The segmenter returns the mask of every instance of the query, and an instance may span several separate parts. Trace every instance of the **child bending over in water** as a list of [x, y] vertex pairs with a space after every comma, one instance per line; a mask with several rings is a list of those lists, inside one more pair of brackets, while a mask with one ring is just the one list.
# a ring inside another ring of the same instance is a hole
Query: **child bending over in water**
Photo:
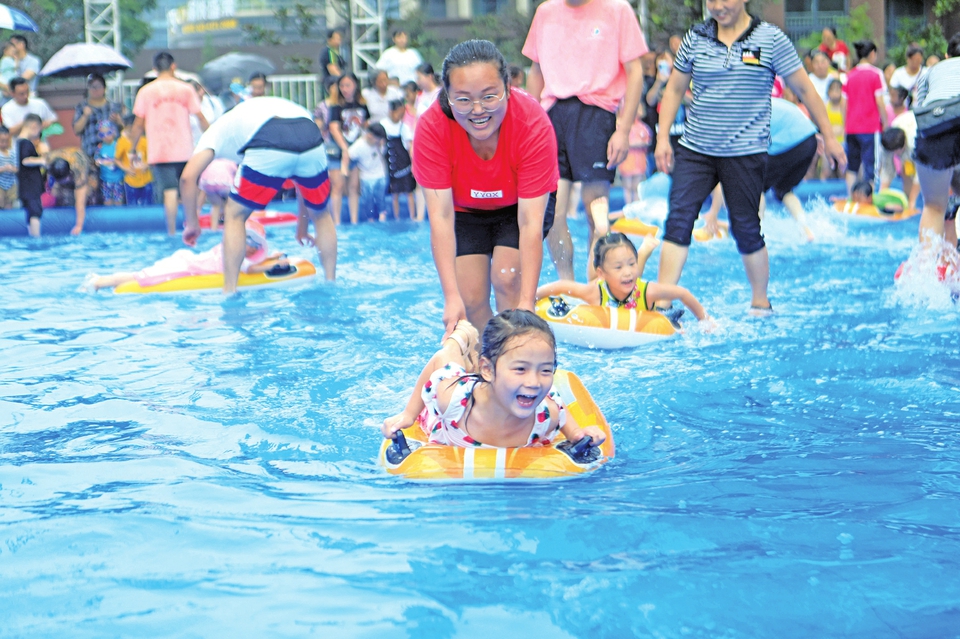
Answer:
[[632, 242], [623, 233], [611, 232], [599, 239], [595, 245], [593, 262], [598, 278], [587, 284], [564, 280], [542, 286], [537, 291], [537, 298], [566, 294], [582, 299], [587, 304], [611, 307], [636, 308], [643, 310], [654, 310], [654, 304], [678, 299], [701, 321], [708, 319], [708, 315], [697, 299], [684, 287], [640, 280], [646, 261], [659, 243], [655, 238], [646, 237], [639, 252]]
[[[177, 250], [174, 254], [138, 272], [121, 272], [105, 276], [93, 274], [88, 275], [81, 288], [85, 290], [96, 291], [102, 288], [112, 288], [131, 281], [137, 281], [143, 286], [150, 286], [181, 277], [222, 273], [223, 267], [222, 244], [218, 244], [211, 249], [198, 254], [186, 249]], [[241, 268], [243, 273], [263, 273], [277, 266], [283, 268], [289, 264], [282, 253], [268, 254], [268, 246], [263, 227], [256, 221], [248, 220], [246, 224], [246, 253]]]
[[478, 336], [476, 329], [463, 319], [422, 371], [414, 391], [403, 412], [385, 420], [381, 429], [385, 438], [416, 422], [428, 436], [431, 443], [464, 447], [503, 448], [549, 446], [560, 431], [570, 441], [577, 442], [585, 436], [592, 437], [591, 446], [598, 446], [606, 437], [598, 426], [579, 427], [568, 413], [553, 383], [556, 366], [556, 346], [554, 336], [548, 324], [532, 312], [517, 309], [504, 311], [490, 320], [485, 327], [478, 362], [474, 363]]

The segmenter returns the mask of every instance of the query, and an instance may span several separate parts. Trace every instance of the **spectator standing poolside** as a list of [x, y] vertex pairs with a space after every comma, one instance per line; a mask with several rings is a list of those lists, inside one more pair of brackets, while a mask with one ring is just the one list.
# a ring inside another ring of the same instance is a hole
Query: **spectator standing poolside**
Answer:
[[849, 50], [846, 43], [841, 40], [837, 39], [836, 30], [832, 27], [827, 26], [822, 31], [822, 40], [818, 49], [826, 54], [834, 68], [842, 72], [847, 70], [850, 57]]
[[907, 48], [906, 55], [906, 65], [897, 68], [894, 72], [888, 84], [892, 87], [900, 87], [907, 90], [913, 96], [916, 84], [923, 73], [925, 73], [924, 62], [924, 54], [923, 49], [915, 45], [911, 45]]
[[[357, 77], [350, 72], [339, 78], [337, 85], [339, 98], [337, 104], [330, 108], [328, 125], [331, 137], [341, 150], [341, 161], [340, 170], [345, 179], [348, 197], [349, 216], [352, 224], [358, 223], [359, 199], [360, 194], [359, 173], [356, 167], [351, 167], [351, 159], [349, 155], [349, 146], [360, 138], [366, 128], [370, 113], [360, 92]], [[333, 198], [339, 198], [343, 195], [334, 191]], [[339, 225], [340, 219], [336, 217], [335, 222]]]
[[200, 98], [193, 87], [175, 77], [176, 65], [172, 56], [165, 51], [154, 56], [154, 67], [157, 72], [157, 79], [142, 87], [137, 94], [133, 111], [136, 118], [130, 130], [131, 145], [135, 148], [145, 131], [149, 144], [149, 159], [156, 190], [161, 191], [168, 232], [171, 236], [175, 234], [179, 191], [179, 180], [185, 165], [192, 155], [194, 147], [189, 116], [196, 115], [201, 129], [206, 130], [208, 123], [202, 112]]
[[[560, 180], [557, 193], [549, 198], [557, 216], [549, 235], [549, 246], [560, 279], [573, 280], [573, 243], [566, 221], [569, 196], [573, 181], [582, 181], [582, 199], [587, 215], [589, 238], [587, 256], [591, 258], [596, 237], [606, 234], [608, 226], [606, 201], [594, 208], [594, 202], [607, 198], [619, 164], [625, 159], [629, 148], [629, 132], [634, 122], [641, 97], [643, 73], [640, 57], [648, 51], [635, 11], [624, 0], [548, 0], [538, 7], [522, 51], [533, 63], [527, 78], [528, 90], [548, 112], [557, 137]], [[593, 278], [593, 260], [588, 258], [588, 278]]]
[[348, 70], [346, 63], [346, 53], [342, 45], [343, 34], [343, 30], [339, 28], [335, 28], [328, 31], [327, 40], [327, 46], [320, 52], [319, 61], [323, 79], [330, 77], [338, 78], [345, 74]]
[[6, 127], [0, 125], [0, 209], [7, 210], [15, 207], [19, 198], [17, 178], [18, 168], [18, 155], [16, 145], [12, 145], [12, 136]]
[[41, 62], [39, 58], [29, 52], [29, 45], [26, 37], [19, 34], [15, 34], [10, 37], [10, 42], [15, 46], [16, 72], [17, 76], [23, 78], [28, 81], [31, 95], [36, 94], [39, 77], [38, 75], [41, 69]]
[[10, 81], [17, 76], [17, 70], [16, 49], [14, 45], [8, 41], [4, 45], [2, 58], [0, 58], [0, 106], [12, 98], [9, 86]]
[[[141, 136], [135, 149], [129, 136], [129, 131], [125, 127], [117, 141], [116, 152], [117, 165], [124, 173], [124, 192], [127, 205], [144, 205], [153, 204], [152, 174], [147, 164], [148, 152], [146, 136]], [[129, 123], [132, 124], [133, 115], [129, 115]]]
[[267, 76], [263, 73], [258, 72], [251, 75], [248, 82], [249, 97], [262, 97], [266, 96]]
[[25, 117], [30, 114], [38, 115], [41, 119], [43, 129], [58, 121], [58, 117], [46, 101], [40, 98], [30, 97], [30, 91], [28, 81], [21, 77], [11, 79], [10, 86], [13, 98], [0, 108], [0, 115], [4, 124], [14, 136], [19, 136]]
[[376, 68], [386, 71], [389, 77], [398, 79], [400, 86], [410, 81], [416, 81], [416, 70], [424, 62], [422, 57], [418, 51], [408, 47], [409, 35], [404, 29], [396, 29], [393, 34], [392, 38], [394, 45], [385, 50], [376, 63]]
[[[183, 241], [193, 247], [200, 234], [197, 206], [199, 177], [215, 158], [222, 158], [237, 162], [239, 168], [224, 211], [223, 254], [224, 293], [235, 293], [245, 249], [245, 222], [253, 210], [266, 208], [288, 179], [294, 182], [298, 194], [299, 214], [296, 236], [300, 243], [311, 243], [317, 247], [326, 278], [332, 281], [335, 275], [337, 245], [336, 228], [326, 209], [330, 186], [327, 176], [326, 154], [321, 133], [307, 110], [288, 100], [274, 97], [248, 99], [218, 119], [205, 133], [182, 173], [181, 182], [185, 215]], [[312, 217], [317, 234], [316, 238], [309, 235], [309, 221]]]
[[[703, 203], [719, 181], [723, 188], [730, 217], [730, 229], [735, 239], [752, 289], [751, 306], [761, 312], [772, 309], [767, 294], [769, 274], [768, 256], [760, 229], [759, 213], [770, 133], [771, 91], [776, 74], [782, 76], [806, 106], [821, 131], [832, 130], [825, 108], [790, 41], [777, 27], [747, 14], [745, 0], [706, 0], [712, 18], [691, 28], [683, 40], [662, 100], [656, 151], [657, 168], [666, 173], [673, 173], [669, 207], [662, 244], [658, 282], [678, 284], [688, 253], [693, 227]], [[674, 154], [667, 131], [692, 80], [693, 96], [679, 150]], [[826, 141], [828, 159], [844, 165], [844, 152], [832, 137]]]
[[434, 69], [429, 63], [423, 63], [417, 70], [417, 77], [416, 82], [420, 92], [416, 99], [416, 113], [418, 117], [422, 116], [438, 97], [442, 88], [438, 82]]
[[423, 185], [427, 201], [433, 255], [444, 297], [443, 324], [448, 335], [462, 318], [482, 326], [493, 316], [489, 302], [492, 287], [498, 311], [514, 308], [533, 309], [542, 263], [543, 240], [552, 222], [545, 213], [549, 193], [555, 191], [558, 179], [556, 141], [548, 118], [536, 100], [521, 90], [510, 91], [506, 62], [491, 41], [471, 40], [452, 47], [443, 64], [443, 93], [418, 122], [413, 145], [413, 169], [417, 182]]
[[876, 45], [870, 41], [863, 41], [854, 44], [859, 59], [857, 64], [849, 73], [845, 89], [847, 97], [847, 111], [845, 123], [847, 152], [849, 163], [846, 176], [849, 195], [854, 183], [858, 181], [858, 172], [862, 166], [864, 180], [877, 190], [874, 181], [878, 172], [880, 157], [880, 133], [888, 126], [886, 106], [884, 102], [886, 87], [881, 70], [875, 66], [877, 55]]
[[825, 53], [819, 50], [811, 52], [811, 71], [807, 74], [810, 80], [819, 95], [825, 103], [828, 99], [828, 91], [831, 81], [838, 76], [832, 69], [829, 59]]
[[[123, 127], [122, 112], [122, 106], [118, 103], [109, 101], [106, 97], [105, 88], [105, 80], [102, 75], [94, 74], [87, 77], [85, 98], [76, 106], [73, 121], [73, 131], [80, 138], [81, 147], [92, 163], [98, 155], [99, 138], [98, 133], [101, 122], [111, 122], [119, 128]], [[93, 195], [92, 203], [99, 203], [103, 200], [98, 193], [99, 187], [97, 183], [96, 172], [91, 172]]]
[[403, 95], [399, 88], [389, 84], [389, 79], [387, 71], [380, 69], [373, 69], [370, 74], [370, 80], [371, 86], [362, 90], [362, 95], [365, 101], [369, 114], [370, 122], [378, 122], [388, 117], [390, 112], [389, 103], [394, 100], [403, 100]]
[[[958, 128], [936, 135], [923, 137], [918, 127], [914, 156], [924, 204], [919, 227], [921, 244], [929, 244], [936, 240], [942, 241], [944, 237], [944, 216], [951, 211], [947, 210], [950, 190], [960, 191], [960, 134]], [[920, 78], [916, 90], [916, 109], [921, 108], [935, 102], [954, 99], [960, 96], [960, 31], [949, 40], [945, 59], [932, 67]], [[949, 249], [956, 255], [956, 245]], [[952, 209], [952, 216], [956, 217], [956, 209]]]
[[28, 227], [28, 232], [31, 237], [39, 237], [41, 230], [41, 218], [43, 211], [41, 197], [44, 192], [44, 180], [42, 169], [47, 148], [40, 138], [42, 122], [38, 115], [29, 114], [23, 124], [20, 138], [16, 141], [18, 164], [17, 176], [19, 195], [25, 214]]

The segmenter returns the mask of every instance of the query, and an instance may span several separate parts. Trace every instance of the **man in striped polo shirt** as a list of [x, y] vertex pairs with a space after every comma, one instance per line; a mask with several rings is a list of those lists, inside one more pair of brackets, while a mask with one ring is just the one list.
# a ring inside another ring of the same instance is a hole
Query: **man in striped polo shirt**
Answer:
[[[669, 213], [665, 226], [658, 277], [660, 283], [677, 284], [687, 257], [693, 227], [706, 198], [718, 182], [722, 185], [729, 213], [731, 231], [737, 243], [752, 290], [751, 307], [761, 312], [772, 309], [766, 292], [769, 276], [768, 256], [760, 230], [759, 207], [763, 187], [770, 133], [771, 91], [775, 76], [781, 75], [804, 104], [821, 131], [832, 131], [824, 104], [809, 79], [790, 41], [777, 27], [749, 15], [745, 8], [746, 0], [706, 0], [711, 19], [690, 29], [683, 40], [661, 103], [657, 144], [655, 154], [658, 170], [673, 174]], [[687, 108], [686, 128], [675, 156], [667, 133], [692, 79], [693, 102]], [[832, 135], [826, 135], [825, 150], [828, 159], [844, 168], [847, 161], [843, 149]]]

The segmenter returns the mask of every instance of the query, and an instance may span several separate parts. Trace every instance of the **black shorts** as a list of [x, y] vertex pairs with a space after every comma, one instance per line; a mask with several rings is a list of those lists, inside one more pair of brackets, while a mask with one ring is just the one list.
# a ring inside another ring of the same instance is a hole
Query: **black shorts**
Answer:
[[559, 100], [547, 111], [554, 128], [558, 145], [558, 160], [560, 177], [569, 181], [602, 182], [613, 183], [616, 173], [616, 169], [607, 169], [607, 144], [616, 129], [616, 115], [599, 107], [584, 104], [576, 97]]
[[765, 246], [760, 229], [759, 206], [764, 184], [764, 177], [767, 161], [767, 153], [735, 157], [719, 157], [702, 154], [681, 145], [675, 157], [669, 201], [669, 213], [665, 223], [664, 240], [682, 246], [689, 246], [694, 225], [704, 203], [718, 182], [722, 185], [729, 215], [730, 230], [736, 241], [738, 250], [742, 254], [752, 254]]
[[174, 162], [172, 163], [159, 163], [150, 165], [152, 171], [154, 188], [154, 192], [161, 192], [169, 190], [179, 190], [179, 181], [186, 162]]
[[405, 194], [413, 192], [416, 187], [416, 182], [411, 171], [408, 170], [405, 174], [399, 177], [389, 176], [389, 187], [388, 189], [391, 194]]
[[[513, 205], [484, 213], [455, 212], [455, 234], [457, 246], [456, 256], [480, 254], [492, 255], [496, 246], [502, 246], [519, 250], [520, 232], [518, 218], [518, 205]], [[543, 219], [543, 237], [545, 239], [554, 222], [554, 212], [548, 208]]]
[[856, 173], [863, 167], [864, 181], [873, 183], [876, 173], [876, 163], [880, 156], [878, 151], [879, 143], [879, 134], [846, 134], [846, 148], [848, 159], [847, 172]]
[[936, 136], [924, 138], [918, 136], [915, 141], [914, 154], [916, 161], [925, 166], [935, 170], [946, 170], [960, 165], [960, 131], [953, 131]]
[[27, 223], [28, 225], [31, 218], [35, 218], [40, 219], [43, 212], [42, 202], [40, 196], [25, 196], [21, 195], [21, 202], [24, 209]]
[[815, 134], [783, 153], [768, 157], [764, 183], [764, 190], [773, 189], [776, 200], [782, 200], [783, 196], [790, 192], [799, 185], [806, 175], [817, 152], [817, 142]]

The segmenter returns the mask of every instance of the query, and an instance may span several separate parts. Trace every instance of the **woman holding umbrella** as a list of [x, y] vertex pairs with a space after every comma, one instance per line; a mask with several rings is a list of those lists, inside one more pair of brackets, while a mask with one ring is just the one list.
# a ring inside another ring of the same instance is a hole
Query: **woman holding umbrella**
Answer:
[[[119, 128], [123, 127], [122, 114], [122, 106], [118, 103], [110, 101], [106, 98], [104, 76], [97, 74], [90, 74], [87, 80], [86, 98], [76, 106], [73, 122], [74, 133], [81, 139], [81, 147], [90, 160], [91, 164], [95, 162], [98, 150], [98, 129], [101, 122], [106, 121], [111, 121]], [[98, 194], [99, 190], [96, 184], [92, 184], [91, 193]], [[96, 182], [96, 172], [90, 172], [90, 178], [92, 182]]]

